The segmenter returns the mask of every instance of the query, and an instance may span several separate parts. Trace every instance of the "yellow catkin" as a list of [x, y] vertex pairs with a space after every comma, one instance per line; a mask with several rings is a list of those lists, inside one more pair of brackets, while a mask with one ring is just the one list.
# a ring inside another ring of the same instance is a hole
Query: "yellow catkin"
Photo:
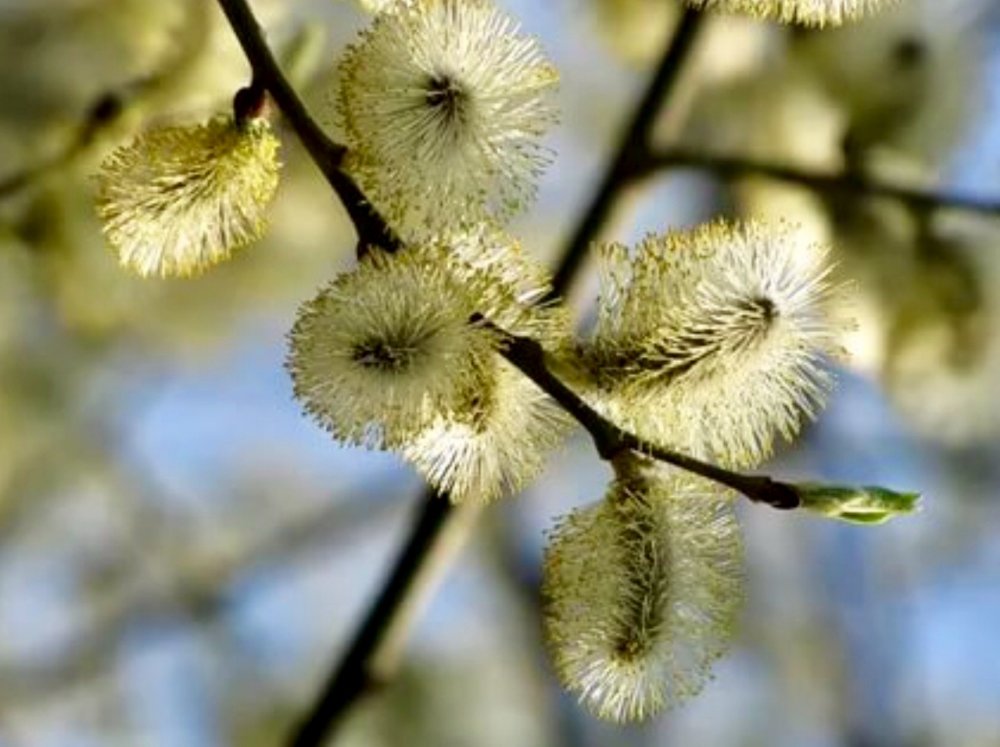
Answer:
[[489, 387], [481, 387], [468, 394], [466, 405], [451, 415], [443, 415], [404, 448], [403, 454], [434, 487], [447, 494], [453, 502], [488, 502], [517, 491], [542, 471], [549, 456], [562, 442], [573, 422], [561, 408], [521, 373], [497, 357], [495, 373]]
[[740, 534], [729, 501], [708, 484], [659, 468], [636, 469], [619, 464], [615, 480], [602, 502], [575, 511], [557, 523], [546, 551], [543, 584], [544, 623], [547, 643], [559, 680], [597, 717], [618, 722], [641, 721], [698, 693], [710, 675], [711, 664], [727, 650], [742, 601], [743, 583]]
[[818, 411], [832, 380], [822, 358], [836, 354], [842, 325], [832, 314], [827, 250], [804, 239], [790, 227], [754, 222], [729, 223], [718, 221], [689, 230], [648, 236], [632, 251], [620, 244], [604, 247], [598, 323], [590, 340], [583, 347], [584, 364], [594, 382], [588, 397], [605, 414], [643, 438], [733, 466], [754, 466], [770, 453], [775, 433], [790, 439], [802, 420]]
[[97, 207], [103, 231], [122, 264], [143, 276], [181, 277], [195, 275], [230, 257], [233, 251], [259, 238], [264, 231], [266, 210], [275, 193], [279, 180], [278, 141], [265, 119], [250, 120], [240, 126], [230, 116], [223, 116], [195, 126], [169, 126], [149, 130], [107, 156], [97, 175]]
[[398, 448], [442, 416], [463, 407], [465, 392], [492, 385], [495, 335], [469, 321], [477, 309], [477, 300], [488, 297], [492, 290], [485, 280], [456, 275], [445, 252], [429, 247], [411, 247], [393, 255], [371, 252], [354, 270], [339, 275], [312, 300], [302, 305], [290, 336], [288, 364], [297, 397], [311, 415], [340, 441], [377, 448]]
[[537, 40], [520, 32], [518, 24], [488, 0], [400, 0], [377, 15], [357, 43], [348, 48], [340, 63], [340, 84], [335, 103], [350, 151], [347, 165], [372, 200], [408, 239], [493, 219], [505, 219], [533, 199], [536, 179], [550, 158], [539, 140], [556, 118], [551, 95], [559, 76], [544, 56]]

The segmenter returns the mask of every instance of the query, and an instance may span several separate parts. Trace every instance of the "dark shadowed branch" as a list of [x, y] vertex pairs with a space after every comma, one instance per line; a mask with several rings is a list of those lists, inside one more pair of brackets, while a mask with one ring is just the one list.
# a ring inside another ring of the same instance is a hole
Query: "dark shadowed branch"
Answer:
[[576, 277], [585, 259], [591, 243], [605, 224], [622, 188], [626, 186], [636, 168], [647, 161], [653, 127], [658, 114], [668, 99], [678, 80], [701, 27], [703, 16], [699, 11], [688, 9], [683, 13], [659, 63], [598, 189], [566, 247], [559, 266], [554, 273], [553, 296], [563, 296]]
[[[147, 541], [143, 546], [144, 562], [151, 562], [157, 573], [142, 575], [139, 581], [116, 584], [94, 603], [95, 616], [69, 645], [67, 656], [28, 667], [7, 663], [0, 665], [0, 688], [8, 705], [36, 703], [61, 698], [95, 687], [95, 683], [106, 674], [107, 665], [126, 631], [140, 622], [178, 616], [212, 625], [231, 610], [232, 585], [258, 569], [297, 565], [337, 543], [344, 542], [400, 511], [391, 501], [372, 502], [369, 496], [334, 500], [332, 504], [290, 519], [237, 548], [197, 547], [185, 542], [183, 561], [174, 556], [175, 547], [152, 548]], [[137, 491], [125, 484], [132, 495]], [[169, 568], [177, 572], [159, 572]]]
[[267, 91], [297, 136], [342, 202], [357, 232], [360, 246], [376, 245], [390, 251], [396, 251], [402, 244], [398, 236], [369, 202], [357, 184], [341, 167], [347, 151], [345, 147], [329, 138], [311, 115], [280, 68], [248, 3], [244, 0], [218, 0], [251, 66], [253, 73], [252, 87]]
[[969, 212], [1000, 216], [1000, 200], [964, 194], [955, 194], [884, 182], [859, 172], [829, 173], [802, 167], [782, 165], [742, 156], [715, 155], [703, 152], [669, 148], [651, 155], [631, 173], [634, 179], [643, 179], [661, 171], [687, 168], [708, 172], [725, 179], [756, 176], [800, 186], [818, 193], [828, 195], [847, 195], [859, 198], [883, 198], [897, 201], [917, 210], [931, 212], [941, 209], [953, 209]]
[[185, 0], [183, 11], [185, 22], [183, 29], [175, 37], [178, 42], [176, 50], [160, 63], [156, 71], [122, 83], [96, 95], [84, 111], [68, 140], [53, 154], [0, 179], [0, 200], [12, 198], [79, 160], [84, 159], [101, 146], [107, 133], [114, 133], [129, 112], [142, 107], [169, 93], [177, 83], [188, 75], [210, 43], [209, 7], [198, 0]]
[[76, 132], [60, 151], [45, 159], [7, 176], [0, 180], [0, 200], [15, 196], [25, 189], [72, 163], [87, 151], [103, 130], [109, 129], [119, 120], [128, 101], [128, 87], [124, 87], [120, 90], [109, 91], [99, 95], [88, 109]]

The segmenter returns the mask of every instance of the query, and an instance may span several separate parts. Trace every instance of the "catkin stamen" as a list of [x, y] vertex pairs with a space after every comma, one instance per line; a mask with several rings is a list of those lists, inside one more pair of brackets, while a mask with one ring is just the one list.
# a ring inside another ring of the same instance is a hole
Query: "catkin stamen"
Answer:
[[295, 384], [295, 392], [308, 411], [340, 441], [390, 449], [414, 437], [438, 417], [455, 411], [468, 391], [488, 385], [495, 341], [487, 330], [467, 324], [479, 300], [494, 292], [485, 278], [474, 274], [460, 276], [451, 270], [445, 248], [436, 246], [412, 246], [394, 256], [373, 252], [352, 271], [341, 274], [301, 309], [291, 334], [288, 365]]
[[773, 19], [785, 23], [794, 23], [812, 26], [839, 25], [851, 20], [855, 20], [880, 8], [891, 4], [892, 0], [687, 0], [690, 5], [697, 7]]
[[523, 34], [516, 23], [497, 8], [492, 0], [407, 0], [380, 13], [342, 59], [338, 112], [350, 152], [347, 166], [367, 194], [404, 237], [426, 237], [487, 221], [508, 219], [534, 196], [536, 178], [548, 161], [548, 154], [538, 141], [557, 116], [550, 96], [558, 78], [535, 39]]
[[791, 438], [804, 418], [817, 411], [831, 380], [821, 364], [824, 355], [837, 355], [838, 323], [830, 312], [834, 293], [828, 278], [825, 248], [802, 242], [788, 226], [771, 226], [751, 221], [743, 223], [714, 222], [692, 230], [646, 237], [633, 251], [619, 244], [605, 247], [599, 322], [582, 356], [594, 386], [593, 404], [641, 437], [735, 467], [751, 467], [769, 454], [776, 434]]
[[410, 367], [421, 350], [419, 344], [409, 345], [391, 344], [383, 340], [374, 339], [360, 344], [355, 347], [351, 357], [357, 363], [369, 368], [391, 372], [400, 372]]
[[611, 645], [616, 656], [624, 663], [639, 660], [648, 655], [662, 624], [663, 611], [670, 603], [669, 546], [657, 540], [657, 525], [651, 509], [641, 494], [631, 492], [624, 495], [614, 510], [620, 521], [616, 534], [623, 572], [623, 586], [617, 640]]
[[198, 274], [229, 257], [236, 250], [260, 237], [265, 227], [266, 212], [278, 186], [278, 141], [265, 119], [249, 117], [238, 121], [229, 116], [222, 116], [198, 125], [153, 128], [112, 152], [102, 164], [97, 177], [97, 207], [103, 231], [122, 264], [143, 276], [183, 277]]
[[461, 124], [465, 116], [465, 112], [469, 99], [468, 94], [458, 81], [445, 73], [431, 78], [428, 82], [425, 98], [426, 103], [441, 117], [446, 128], [450, 128]]

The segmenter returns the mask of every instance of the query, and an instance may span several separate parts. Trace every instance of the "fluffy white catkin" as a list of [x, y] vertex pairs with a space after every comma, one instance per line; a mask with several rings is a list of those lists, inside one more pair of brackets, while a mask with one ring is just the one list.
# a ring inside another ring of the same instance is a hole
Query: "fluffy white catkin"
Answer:
[[822, 357], [837, 354], [840, 325], [832, 314], [827, 249], [802, 239], [791, 227], [753, 222], [729, 223], [719, 221], [690, 230], [648, 236], [632, 251], [622, 245], [605, 246], [598, 325], [583, 354], [596, 386], [590, 397], [596, 407], [641, 437], [730, 465], [749, 466], [760, 462], [770, 452], [775, 432], [790, 439], [803, 417], [816, 413], [830, 384], [830, 376], [822, 364]]
[[690, 5], [708, 9], [715, 9], [725, 12], [744, 14], [776, 20], [785, 23], [797, 23], [814, 26], [839, 25], [893, 4], [895, 0], [686, 0]]
[[407, 238], [461, 226], [473, 226], [489, 218], [504, 219], [533, 198], [535, 180], [549, 159], [538, 141], [556, 117], [550, 95], [559, 77], [534, 38], [521, 34], [518, 24], [486, 0], [401, 0], [385, 8], [342, 57], [337, 111], [350, 150], [349, 167], [374, 202]]
[[97, 177], [97, 206], [105, 234], [122, 264], [144, 276], [191, 276], [228, 258], [234, 250], [260, 237], [265, 227], [265, 214], [278, 186], [278, 141], [266, 120], [258, 117], [238, 125], [231, 116], [222, 116], [200, 125], [162, 127], [149, 130], [113, 152], [102, 164]]
[[698, 693], [709, 677], [711, 664], [727, 650], [742, 601], [742, 541], [729, 501], [706, 483], [660, 468], [640, 469], [635, 465], [618, 465], [616, 478], [602, 502], [572, 512], [555, 526], [545, 557], [543, 595], [546, 638], [559, 680], [597, 717], [620, 722], [643, 720]]
[[450, 269], [450, 259], [440, 247], [411, 247], [391, 256], [373, 250], [354, 270], [340, 275], [302, 307], [291, 332], [288, 363], [297, 396], [307, 410], [340, 441], [378, 448], [397, 448], [432, 424], [436, 418], [462, 408], [466, 392], [492, 384], [495, 336], [469, 321], [480, 299], [490, 298], [496, 290], [474, 275], [461, 277]]

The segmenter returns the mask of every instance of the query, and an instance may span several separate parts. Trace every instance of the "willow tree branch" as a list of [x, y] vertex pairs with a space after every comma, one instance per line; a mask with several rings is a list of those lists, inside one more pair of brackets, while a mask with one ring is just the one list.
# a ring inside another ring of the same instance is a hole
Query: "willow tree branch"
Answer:
[[991, 215], [1000, 215], [1000, 200], [964, 194], [952, 194], [884, 182], [857, 172], [832, 173], [773, 163], [748, 157], [721, 155], [671, 148], [649, 155], [632, 173], [633, 179], [644, 179], [666, 169], [688, 168], [706, 171], [725, 179], [753, 176], [759, 176], [804, 187], [821, 194], [851, 195], [857, 197], [885, 198], [897, 201], [917, 210], [932, 212], [939, 209], [952, 209]]
[[739, 473], [694, 458], [679, 452], [642, 440], [634, 434], [621, 428], [600, 414], [550, 370], [546, 362], [544, 349], [538, 342], [530, 338], [514, 335], [487, 322], [483, 322], [500, 334], [502, 341], [501, 354], [581, 424], [590, 435], [601, 458], [610, 462], [627, 450], [673, 465], [737, 491], [750, 500], [784, 510], [797, 508], [801, 503], [794, 487], [766, 476]]
[[295, 728], [287, 744], [291, 747], [314, 747], [325, 744], [342, 718], [362, 697], [373, 693], [386, 683], [393, 673], [402, 643], [411, 623], [462, 543], [465, 532], [479, 512], [475, 504], [454, 505], [447, 496], [427, 488], [409, 535], [393, 562], [392, 570], [347, 646], [344, 654], [330, 674], [319, 695], [303, 719]]
[[[374, 689], [381, 681], [376, 666], [379, 652], [394, 623], [405, 610], [412, 609], [415, 595], [430, 588], [426, 582], [420, 590], [417, 583], [422, 569], [437, 563], [451, 528], [462, 521], [468, 507], [452, 505], [446, 498], [429, 489], [423, 495], [420, 512], [385, 584], [359, 626], [342, 659], [325, 684], [320, 696], [289, 742], [290, 747], [314, 747], [323, 743], [357, 700]], [[617, 194], [627, 181], [627, 172], [639, 153], [645, 153], [654, 118], [662, 101], [668, 97], [691, 47], [697, 13], [688, 11], [664, 57], [624, 139], [612, 171], [604, 180], [597, 196], [566, 249], [555, 273], [553, 296], [564, 294], [580, 272], [584, 253], [604, 223]]]
[[562, 296], [577, 275], [592, 242], [605, 224], [620, 192], [631, 180], [634, 170], [646, 161], [656, 116], [674, 89], [702, 25], [703, 15], [699, 11], [689, 8], [684, 10], [670, 42], [667, 46], [600, 185], [565, 249], [562, 261], [554, 275], [551, 297]]
[[348, 149], [327, 136], [308, 111], [303, 102], [281, 70], [265, 38], [262, 30], [246, 0], [217, 0], [252, 67], [253, 74], [253, 87], [266, 90], [345, 207], [358, 235], [360, 246], [376, 245], [393, 252], [403, 246], [400, 238], [367, 199], [358, 184], [341, 168]]
[[[278, 565], [293, 566], [304, 562], [335, 544], [348, 541], [351, 534], [384, 523], [385, 519], [398, 513], [400, 508], [385, 500], [374, 506], [368, 496], [358, 496], [291, 519], [260, 537], [252, 538], [234, 550], [184, 545], [184, 560], [156, 547], [143, 546], [157, 573], [121, 583], [87, 603], [94, 616], [64, 654], [55, 659], [23, 664], [0, 662], [0, 689], [5, 695], [5, 706], [29, 708], [70, 698], [73, 694], [92, 688], [97, 680], [105, 676], [124, 634], [133, 626], [153, 620], [175, 618], [179, 615], [211, 626], [228, 611], [230, 585], [243, 574]], [[168, 567], [178, 572], [159, 573]], [[133, 498], [137, 491], [131, 489], [128, 496]]]
[[[421, 510], [384, 586], [361, 623], [344, 656], [326, 682], [320, 695], [288, 743], [294, 747], [311, 747], [322, 744], [358, 699], [378, 684], [386, 650], [398, 645], [401, 630], [429, 588], [433, 567], [448, 555], [448, 535], [471, 514], [467, 507], [452, 505], [446, 497], [428, 489], [424, 494]], [[218, 0], [254, 70], [253, 86], [268, 92], [345, 206], [357, 230], [360, 242], [378, 243], [391, 250], [401, 247], [401, 241], [369, 203], [360, 189], [340, 168], [347, 149], [329, 139], [318, 127], [279, 68], [250, 9], [245, 0]], [[619, 152], [595, 199], [570, 242], [555, 274], [553, 295], [563, 294], [578, 274], [586, 249], [603, 224], [619, 190], [627, 183], [629, 171], [647, 151], [650, 132], [662, 101], [668, 98], [691, 47], [700, 16], [696, 12], [687, 10], [622, 142]]]

